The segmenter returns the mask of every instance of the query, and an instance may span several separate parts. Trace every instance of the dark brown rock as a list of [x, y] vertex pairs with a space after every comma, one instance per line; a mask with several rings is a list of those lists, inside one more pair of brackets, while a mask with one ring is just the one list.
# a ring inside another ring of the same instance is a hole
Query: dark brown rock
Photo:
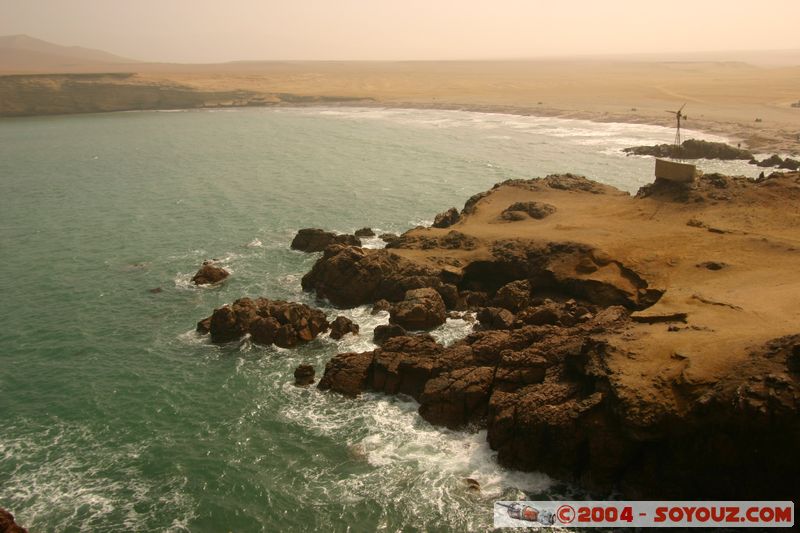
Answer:
[[658, 157], [673, 157], [683, 159], [695, 159], [748, 160], [753, 159], [753, 155], [750, 151], [738, 148], [722, 143], [691, 139], [687, 139], [677, 148], [671, 144], [664, 144], [652, 146], [643, 146], [623, 149], [626, 153], [634, 155], [648, 155]]
[[484, 291], [466, 290], [461, 292], [461, 297], [463, 300], [465, 309], [474, 309], [486, 306], [490, 300], [488, 293]]
[[191, 281], [196, 285], [202, 285], [218, 283], [225, 279], [229, 276], [229, 272], [223, 268], [216, 266], [210, 261], [205, 261], [201, 267], [192, 278]]
[[380, 325], [375, 328], [373, 332], [373, 342], [378, 345], [382, 345], [387, 340], [393, 337], [404, 336], [408, 334], [403, 327], [396, 324], [389, 324], [387, 325]]
[[0, 507], [0, 533], [28, 533], [28, 530], [24, 528], [16, 523], [14, 517], [11, 513], [4, 509]]
[[526, 307], [530, 304], [532, 286], [529, 280], [518, 280], [509, 283], [500, 288], [497, 292], [493, 300], [495, 305], [509, 310], [514, 313]]
[[333, 244], [340, 244], [352, 246], [360, 246], [361, 242], [356, 236], [345, 234], [337, 234], [316, 228], [306, 228], [298, 231], [291, 244], [291, 248], [297, 250], [305, 252], [317, 252], [322, 251], [329, 246]]
[[443, 300], [447, 309], [454, 309], [459, 306], [460, 296], [457, 286], [450, 283], [441, 283], [435, 286], [435, 290], [439, 293]]
[[436, 290], [429, 288], [407, 290], [404, 300], [393, 306], [390, 315], [390, 322], [401, 326], [409, 330], [426, 330], [434, 328], [446, 322], [446, 309], [443, 299]]
[[375, 235], [374, 231], [370, 228], [369, 227], [365, 227], [357, 230], [353, 233], [357, 237], [371, 237], [375, 236]]
[[315, 264], [311, 271], [302, 278], [302, 285], [305, 290], [314, 290], [319, 297], [327, 298], [335, 305], [343, 307], [352, 307], [373, 302], [379, 299], [397, 301], [402, 300], [407, 290], [434, 286], [439, 282], [438, 271], [418, 264], [393, 253], [389, 250], [367, 250], [355, 247], [331, 246]]
[[313, 366], [309, 364], [301, 364], [295, 369], [294, 373], [295, 381], [295, 385], [300, 386], [306, 386], [310, 385], [314, 383], [315, 374], [315, 370]]
[[273, 317], [269, 316], [270, 317], [258, 317], [250, 323], [249, 328], [253, 341], [258, 344], [266, 345], [270, 345], [274, 343], [277, 332], [281, 325], [279, 321]]
[[237, 320], [237, 316], [232, 307], [224, 306], [215, 310], [210, 318], [209, 330], [211, 334], [212, 343], [224, 343], [239, 339], [245, 333], [241, 323]]
[[268, 345], [275, 344], [282, 347], [293, 347], [299, 343], [311, 341], [321, 333], [328, 330], [329, 325], [324, 313], [320, 310], [295, 302], [273, 301], [263, 298], [254, 299], [242, 298], [231, 304], [215, 309], [211, 316], [198, 322], [197, 331], [201, 333], [210, 332], [212, 343], [223, 343], [237, 340], [249, 333], [253, 341], [258, 344]]
[[493, 367], [469, 367], [443, 373], [426, 382], [423, 393], [420, 398], [420, 415], [428, 421], [434, 424], [455, 428], [461, 427], [471, 422], [479, 422], [487, 415], [489, 398], [495, 370]]
[[342, 316], [338, 316], [331, 324], [330, 337], [336, 340], [340, 339], [345, 335], [349, 333], [356, 335], [359, 333], [359, 326], [346, 317]]
[[445, 228], [449, 227], [458, 222], [460, 216], [458, 211], [454, 206], [446, 211], [438, 214], [435, 218], [433, 225], [434, 228]]
[[440, 357], [445, 349], [432, 338], [426, 334], [395, 337], [386, 340], [381, 347], [373, 352], [373, 365], [369, 388], [391, 394], [406, 394], [418, 400], [427, 381], [442, 371], [443, 365]]
[[294, 327], [289, 324], [284, 324], [276, 330], [273, 342], [277, 346], [283, 348], [294, 348], [299, 342], [299, 337]]
[[480, 487], [480, 483], [476, 480], [472, 478], [465, 478], [463, 481], [468, 491], [473, 492], [479, 493], [481, 489]]
[[503, 308], [491, 307], [487, 307], [479, 310], [477, 314], [477, 318], [480, 323], [482, 328], [487, 330], [492, 329], [509, 329], [513, 326], [515, 319], [514, 314]]
[[392, 233], [383, 233], [378, 237], [382, 240], [387, 243], [391, 243], [399, 239], [399, 235]]
[[768, 158], [761, 161], [756, 164], [760, 167], [778, 167], [782, 165], [785, 161], [779, 156], [775, 154]]
[[391, 308], [391, 303], [384, 299], [378, 299], [373, 305], [371, 312], [372, 315], [375, 315], [383, 311], [389, 312]]
[[795, 171], [800, 170], [800, 160], [793, 159], [787, 157], [778, 167], [781, 169], [785, 169]]
[[210, 332], [211, 316], [201, 320], [197, 322], [196, 329], [197, 333], [206, 334]]
[[331, 390], [351, 397], [356, 396], [367, 389], [368, 381], [371, 376], [373, 357], [373, 352], [363, 353], [345, 353], [337, 355], [327, 363], [324, 374], [317, 385], [320, 390]]

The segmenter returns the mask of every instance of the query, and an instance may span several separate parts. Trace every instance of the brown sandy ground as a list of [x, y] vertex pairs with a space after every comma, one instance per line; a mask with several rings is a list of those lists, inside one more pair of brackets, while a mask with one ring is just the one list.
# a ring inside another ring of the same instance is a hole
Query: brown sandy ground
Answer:
[[[542, 60], [534, 61], [330, 62], [267, 62], [202, 65], [140, 64], [119, 66], [125, 72], [135, 68], [135, 76], [113, 82], [117, 90], [92, 96], [98, 111], [151, 106], [197, 107], [227, 105], [260, 105], [353, 102], [369, 105], [472, 110], [673, 126], [674, 118], [665, 112], [686, 104], [687, 127], [715, 133], [743, 142], [749, 148], [761, 152], [800, 153], [800, 108], [790, 107], [800, 99], [800, 66], [756, 66], [741, 62], [661, 62], [594, 60]], [[50, 95], [59, 93], [58, 77], [0, 78], [17, 89], [0, 90], [0, 115], [75, 112], [67, 105], [46, 107], [46, 90], [30, 91], [31, 86], [50, 88]], [[184, 102], [153, 97], [142, 100], [140, 87], [178, 88], [185, 93]], [[109, 84], [107, 78], [96, 83]]]

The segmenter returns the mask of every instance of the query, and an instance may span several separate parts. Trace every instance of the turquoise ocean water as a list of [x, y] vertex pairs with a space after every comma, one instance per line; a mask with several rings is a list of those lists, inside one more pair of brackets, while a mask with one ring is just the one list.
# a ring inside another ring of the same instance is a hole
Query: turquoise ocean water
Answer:
[[[504, 179], [535, 177], [557, 172], [577, 172], [632, 192], [651, 179], [653, 160], [621, 155], [621, 147], [672, 140], [673, 130], [657, 127], [466, 112], [362, 108], [290, 108], [171, 112], [146, 112], [0, 120], [0, 325], [0, 503], [33, 531], [262, 531], [483, 530], [491, 525], [493, 500], [528, 495], [546, 496], [561, 487], [543, 474], [508, 471], [496, 465], [483, 433], [434, 428], [418, 417], [413, 400], [375, 395], [352, 399], [292, 386], [292, 370], [302, 362], [314, 363], [319, 377], [327, 360], [337, 352], [371, 349], [371, 329], [388, 319], [362, 308], [342, 312], [361, 324], [362, 336], [333, 341], [325, 336], [293, 351], [239, 344], [213, 346], [193, 332], [195, 323], [219, 305], [247, 295], [303, 301], [339, 313], [300, 290], [300, 279], [316, 258], [287, 248], [296, 229], [315, 226], [346, 232], [365, 226], [392, 233], [430, 222], [435, 214]], [[218, 258], [233, 274], [221, 287], [197, 289], [188, 281], [203, 259]], [[433, 333], [445, 343], [467, 334], [468, 324], [453, 319]], [[760, 170], [743, 163], [700, 163], [703, 168], [753, 176]], [[469, 477], [481, 482], [481, 494], [468, 492], [462, 479]]]

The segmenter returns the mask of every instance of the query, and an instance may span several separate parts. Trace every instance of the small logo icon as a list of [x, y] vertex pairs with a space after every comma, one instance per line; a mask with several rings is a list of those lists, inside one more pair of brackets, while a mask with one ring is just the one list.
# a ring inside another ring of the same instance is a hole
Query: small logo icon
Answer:
[[575, 511], [573, 507], [569, 505], [562, 505], [556, 510], [556, 515], [559, 521], [564, 524], [568, 524], [572, 522], [575, 518]]
[[552, 512], [545, 510], [540, 510], [536, 508], [516, 502], [507, 505], [502, 503], [497, 503], [497, 505], [506, 508], [508, 516], [513, 519], [529, 522], [537, 522], [543, 525], [554, 525], [554, 517]]

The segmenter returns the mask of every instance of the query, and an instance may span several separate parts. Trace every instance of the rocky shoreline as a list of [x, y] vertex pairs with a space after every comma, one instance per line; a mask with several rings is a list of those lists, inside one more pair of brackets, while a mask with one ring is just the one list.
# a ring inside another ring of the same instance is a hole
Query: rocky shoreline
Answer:
[[600, 492], [619, 490], [629, 498], [667, 498], [794, 499], [799, 468], [793, 457], [800, 444], [800, 317], [793, 297], [800, 260], [797, 238], [800, 173], [774, 174], [758, 181], [710, 174], [687, 187], [657, 182], [633, 196], [573, 174], [504, 182], [469, 199], [463, 211], [450, 210], [437, 218], [437, 227], [411, 229], [384, 249], [369, 250], [338, 242], [330, 245], [302, 281], [303, 288], [343, 308], [387, 300], [394, 316], [413, 314], [402, 326], [410, 330], [428, 329], [441, 323], [445, 311], [476, 310], [479, 320], [474, 334], [446, 347], [424, 333], [396, 333], [371, 352], [338, 354], [327, 365], [318, 388], [353, 396], [367, 390], [410, 395], [420, 403], [419, 414], [434, 425], [487, 428], [489, 442], [502, 464], [522, 470], [538, 470]]
[[622, 150], [629, 155], [652, 156], [662, 158], [672, 158], [693, 160], [698, 159], [735, 160], [747, 160], [750, 164], [765, 168], [772, 167], [779, 169], [795, 171], [800, 170], [800, 161], [789, 157], [783, 158], [776, 154], [759, 161], [750, 150], [734, 147], [724, 143], [691, 139], [687, 139], [679, 146], [667, 144], [631, 147]]

